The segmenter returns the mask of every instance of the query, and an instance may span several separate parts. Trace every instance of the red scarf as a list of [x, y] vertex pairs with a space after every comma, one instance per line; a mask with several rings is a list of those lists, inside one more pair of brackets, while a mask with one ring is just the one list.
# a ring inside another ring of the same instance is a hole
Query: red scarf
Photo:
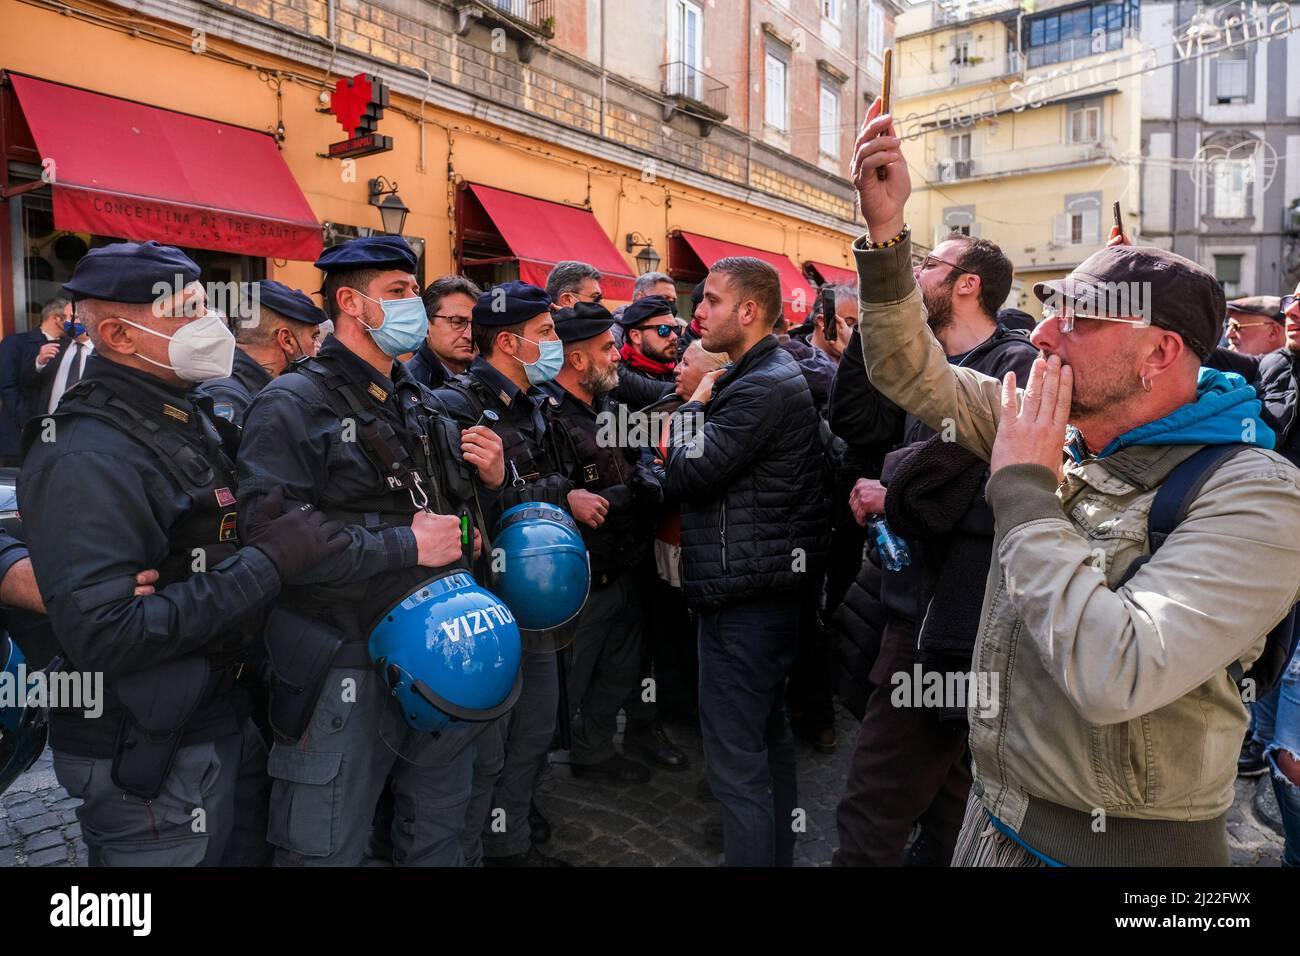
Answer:
[[630, 364], [634, 369], [652, 374], [665, 374], [673, 371], [676, 363], [664, 363], [653, 360], [638, 351], [631, 343], [627, 342], [622, 347], [620, 351], [621, 358]]

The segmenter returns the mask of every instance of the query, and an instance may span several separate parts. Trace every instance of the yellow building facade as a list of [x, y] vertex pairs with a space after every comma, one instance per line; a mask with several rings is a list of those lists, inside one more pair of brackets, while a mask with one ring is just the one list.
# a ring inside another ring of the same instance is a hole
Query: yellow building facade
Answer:
[[1040, 3], [1030, 11], [1005, 0], [949, 6], [932, 3], [911, 9], [898, 19], [894, 111], [912, 178], [913, 192], [908, 215], [915, 236], [935, 245], [952, 231], [988, 238], [1002, 248], [1014, 265], [1017, 279], [1007, 304], [1040, 316], [1032, 284], [1065, 274], [1106, 243], [1112, 223], [1112, 202], [1120, 201], [1126, 232], [1133, 235], [1138, 223], [1138, 169], [1115, 162], [1115, 157], [1139, 153], [1141, 121], [1139, 77], [1125, 74], [1140, 69], [1141, 48], [1136, 37], [1138, 7], [1129, 0], [1086, 3]]
[[[324, 0], [293, 0], [313, 8], [311, 35], [295, 36], [266, 8], [214, 12], [197, 4], [153, 2], [125, 6], [77, 0], [69, 7], [31, 0], [0, 0], [0, 70], [266, 134], [306, 200], [327, 244], [381, 226], [368, 183], [379, 176], [396, 187], [409, 212], [402, 233], [421, 250], [424, 281], [458, 270], [467, 257], [463, 207], [469, 183], [590, 212], [631, 278], [639, 274], [635, 256], [648, 241], [662, 259], [659, 268], [688, 284], [700, 265], [674, 253], [684, 232], [760, 249], [790, 259], [796, 279], [786, 285], [787, 301], [804, 298], [795, 286], [805, 262], [850, 268], [849, 244], [859, 231], [848, 181], [824, 174], [787, 175], [785, 185], [769, 173], [757, 190], [758, 169], [745, 169], [713, 138], [677, 130], [661, 115], [641, 116], [625, 107], [595, 103], [557, 67], [541, 72], [538, 54], [521, 64], [510, 49], [480, 48], [452, 31], [426, 26], [429, 47], [457, 51], [458, 69], [447, 83], [398, 45], [378, 44], [380, 54], [342, 48], [323, 40]], [[0, 304], [6, 332], [33, 326], [40, 307], [69, 275], [77, 252], [123, 236], [62, 229], [50, 186], [41, 184], [40, 127], [60, 118], [22, 116], [24, 106], [10, 82], [0, 89], [9, 146], [0, 209], [7, 223], [0, 245]], [[384, 78], [391, 93], [376, 132], [392, 138], [392, 150], [344, 161], [326, 156], [330, 144], [349, 138], [329, 109], [335, 82], [362, 72]], [[314, 293], [320, 280], [309, 259], [250, 254], [235, 240], [203, 251], [202, 266], [222, 280], [273, 278]], [[503, 93], [523, 97], [524, 109], [492, 111], [468, 96], [469, 77], [500, 83]], [[656, 136], [676, 137], [680, 155], [635, 148], [638, 128], [652, 126]], [[495, 267], [478, 275], [491, 282], [519, 274], [510, 249]], [[232, 184], [251, 174], [233, 154], [228, 170]], [[493, 58], [510, 59], [513, 72], [493, 80]], [[81, 142], [90, 160], [105, 143]], [[363, 5], [381, 24], [384, 10]], [[447, 4], [428, 4], [430, 13], [443, 12]], [[522, 93], [508, 79], [523, 75]]]

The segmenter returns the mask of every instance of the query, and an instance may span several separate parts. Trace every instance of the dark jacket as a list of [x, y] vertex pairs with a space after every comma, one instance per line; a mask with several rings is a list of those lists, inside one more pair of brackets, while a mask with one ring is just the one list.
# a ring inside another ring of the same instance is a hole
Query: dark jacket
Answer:
[[824, 352], [802, 339], [787, 337], [781, 341], [781, 347], [795, 358], [808, 383], [815, 405], [820, 415], [824, 415], [828, 409], [831, 391], [836, 374], [837, 367], [835, 362]]
[[0, 455], [15, 457], [18, 453], [20, 432], [31, 412], [22, 390], [22, 383], [25, 370], [29, 367], [33, 367], [41, 346], [47, 341], [44, 332], [39, 328], [6, 336], [0, 342]]
[[[798, 592], [820, 577], [828, 540], [824, 469], [816, 410], [806, 381], [796, 361], [780, 346], [774, 335], [759, 342], [715, 382], [712, 399], [706, 406], [687, 401], [674, 415], [674, 433], [667, 454], [665, 491], [682, 500], [683, 585], [686, 602], [697, 609], [711, 609], [781, 593]], [[689, 426], [702, 414], [704, 423], [697, 430]]]
[[620, 362], [618, 370], [618, 383], [612, 394], [613, 398], [634, 411], [644, 410], [673, 392], [675, 379], [671, 371], [663, 373], [651, 373], [633, 367], [627, 360]]
[[405, 364], [407, 370], [415, 380], [427, 388], [436, 389], [442, 385], [451, 377], [446, 368], [425, 342], [420, 347]]
[[[179, 389], [171, 388], [149, 374], [90, 355], [82, 382], [110, 388], [152, 418], [158, 428], [201, 450], [223, 486], [198, 501], [150, 447], [136, 437], [140, 428], [123, 417], [120, 425], [87, 414], [60, 415], [56, 442], [31, 441], [17, 489], [31, 559], [58, 643], [75, 669], [104, 672], [107, 702], [103, 716], [88, 719], [76, 708], [52, 712], [51, 746], [87, 756], [110, 757], [118, 720], [113, 689], [117, 680], [182, 656], [244, 641], [236, 626], [274, 598], [282, 586], [275, 565], [257, 548], [244, 547], [202, 572], [180, 577], [168, 568], [190, 567], [189, 541], [234, 543], [234, 477], [219, 449], [216, 429]], [[208, 740], [240, 730], [241, 710], [216, 700], [200, 707], [187, 724], [185, 742]], [[134, 574], [146, 568], [157, 568], [162, 575], [153, 596], [134, 596]], [[198, 514], [205, 515], [206, 527], [192, 527]]]
[[272, 381], [271, 375], [242, 349], [236, 347], [231, 376], [224, 378], [205, 381], [194, 388], [193, 393], [196, 397], [208, 398], [212, 401], [213, 414], [242, 427], [249, 406], [259, 391]]
[[[21, 386], [28, 409], [28, 417], [46, 413], [59, 368], [68, 349], [72, 347], [75, 340], [70, 335], [64, 335], [58, 340], [59, 348], [55, 356], [41, 369], [36, 368], [35, 359], [43, 342], [37, 345], [37, 351], [25, 365], [22, 375]], [[83, 350], [89, 343], [82, 343]]]
[[1275, 450], [1294, 464], [1300, 467], [1300, 431], [1294, 427], [1300, 407], [1300, 354], [1284, 348], [1259, 356], [1244, 355], [1219, 347], [1205, 365], [1224, 371], [1238, 372], [1255, 388], [1262, 402], [1261, 418], [1273, 429], [1277, 436]]
[[[589, 553], [592, 589], [600, 589], [614, 582], [622, 573], [640, 564], [649, 553], [663, 498], [662, 487], [649, 463], [648, 449], [623, 445], [617, 429], [619, 406], [606, 395], [597, 396], [591, 406], [553, 381], [539, 386], [539, 390], [556, 401], [550, 423], [557, 430], [557, 438], [568, 445], [572, 466], [568, 476], [575, 487], [602, 496], [609, 505], [604, 521], [598, 529], [578, 524]], [[612, 431], [615, 436], [613, 442], [606, 437]]]

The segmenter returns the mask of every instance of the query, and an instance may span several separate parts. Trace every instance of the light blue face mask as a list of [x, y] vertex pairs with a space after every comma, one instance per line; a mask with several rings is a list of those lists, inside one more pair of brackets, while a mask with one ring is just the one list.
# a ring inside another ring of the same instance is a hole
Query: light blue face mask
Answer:
[[394, 358], [406, 353], [416, 351], [425, 340], [428, 327], [428, 320], [423, 301], [419, 296], [388, 300], [376, 300], [355, 289], [356, 294], [380, 305], [385, 319], [379, 328], [368, 327], [362, 322], [377, 346], [387, 355]]
[[524, 367], [530, 384], [537, 385], [554, 380], [563, 367], [564, 357], [563, 343], [559, 340], [545, 340], [536, 342], [517, 335], [522, 340], [539, 346], [539, 358], [533, 363], [520, 362]]

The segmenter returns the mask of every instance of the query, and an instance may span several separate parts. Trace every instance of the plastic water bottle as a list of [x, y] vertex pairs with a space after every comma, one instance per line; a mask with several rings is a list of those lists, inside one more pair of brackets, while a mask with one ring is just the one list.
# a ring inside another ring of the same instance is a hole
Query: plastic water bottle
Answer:
[[870, 520], [868, 527], [874, 538], [878, 552], [886, 570], [896, 572], [909, 565], [911, 561], [910, 551], [906, 542], [891, 531], [883, 517], [876, 516]]

